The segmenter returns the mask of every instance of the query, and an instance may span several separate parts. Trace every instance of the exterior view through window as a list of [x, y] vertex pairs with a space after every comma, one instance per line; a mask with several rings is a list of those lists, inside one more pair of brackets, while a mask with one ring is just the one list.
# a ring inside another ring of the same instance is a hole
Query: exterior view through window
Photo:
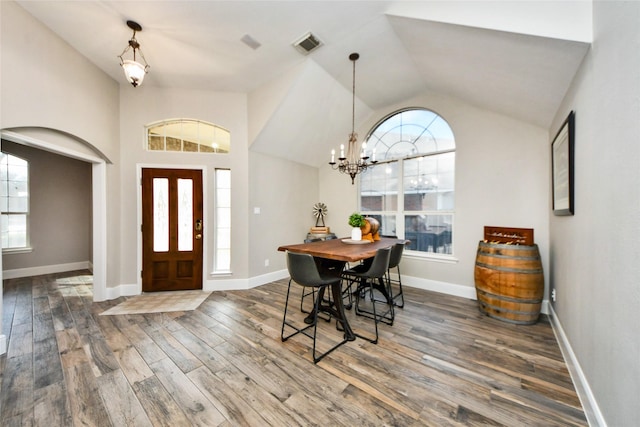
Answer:
[[375, 151], [377, 164], [362, 173], [360, 184], [360, 209], [364, 214], [376, 218], [380, 222], [382, 235], [394, 235], [412, 241], [406, 249], [431, 254], [453, 254], [452, 238], [454, 211], [455, 143], [452, 130], [444, 119], [432, 111], [417, 108], [398, 111], [384, 118], [374, 127], [366, 138], [367, 148]]
[[230, 133], [228, 130], [216, 125], [199, 120], [189, 119], [172, 119], [150, 124], [146, 127], [147, 133], [147, 150], [154, 151], [189, 152], [212, 153], [229, 153], [230, 149]]
[[214, 273], [227, 273], [231, 271], [231, 171], [227, 169], [216, 169], [215, 173], [216, 187], [216, 237], [214, 267]]
[[27, 161], [13, 155], [5, 153], [1, 153], [0, 160], [0, 176], [1, 188], [0, 192], [1, 230], [2, 246], [3, 250], [13, 250], [27, 248], [29, 244], [28, 235], [29, 191], [29, 165]]

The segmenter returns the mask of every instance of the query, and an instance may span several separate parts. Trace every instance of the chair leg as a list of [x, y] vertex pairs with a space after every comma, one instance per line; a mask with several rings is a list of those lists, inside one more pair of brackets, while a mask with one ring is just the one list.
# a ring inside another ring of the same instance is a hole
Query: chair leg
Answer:
[[[310, 324], [303, 328], [299, 328], [294, 325], [290, 323], [286, 320], [288, 308], [288, 303], [290, 295], [291, 285], [292, 280], [290, 279], [288, 287], [286, 299], [285, 304], [281, 334], [281, 341], [283, 342], [291, 337], [301, 333], [307, 336], [311, 337], [306, 331], [310, 328], [315, 326], [317, 322], [317, 311], [315, 312], [314, 317], [314, 321]], [[285, 330], [285, 326], [288, 326], [294, 330], [294, 332], [286, 336], [284, 332]]]
[[[281, 334], [281, 341], [283, 342], [298, 334], [302, 334], [313, 340], [312, 354], [313, 362], [317, 363], [334, 350], [348, 341], [346, 337], [340, 342], [325, 352], [318, 355], [316, 350], [317, 334], [317, 327], [323, 296], [327, 286], [321, 286], [315, 294], [314, 307], [313, 312], [310, 314], [311, 320], [310, 324], [302, 328], [296, 326], [286, 320], [292, 280], [289, 281], [289, 282], [285, 304]], [[290, 334], [285, 336], [285, 325], [291, 328], [295, 331]], [[313, 334], [307, 332], [309, 328], [313, 328]]]
[[313, 289], [309, 292], [305, 292], [305, 288], [303, 288], [301, 297], [300, 306], [300, 311], [307, 314], [311, 312], [306, 310], [305, 310], [303, 306], [304, 306], [304, 301], [306, 296], [312, 295], [312, 301], [315, 301], [315, 288], [311, 288]]
[[[390, 272], [388, 272], [389, 278], [389, 283], [390, 295], [392, 295], [394, 305], [397, 307], [402, 308], [404, 307], [404, 299], [402, 286], [400, 270], [399, 266], [400, 265], [396, 266], [397, 270], [398, 278], [397, 282], [399, 290], [397, 294], [393, 295], [392, 290], [392, 281], [390, 276]], [[396, 302], [397, 299], [400, 299], [401, 302], [399, 303]]]
[[[372, 306], [373, 310], [372, 312], [364, 311], [360, 309], [360, 302], [361, 298], [366, 298], [367, 290], [373, 294], [373, 288], [371, 283], [368, 279], [364, 279], [358, 286], [356, 290], [355, 311], [356, 315], [371, 318], [374, 320], [375, 338], [370, 338], [362, 336], [363, 335], [355, 334], [359, 337], [367, 340], [374, 344], [377, 344], [379, 338], [378, 327], [378, 319], [376, 313], [375, 307], [375, 303], [372, 298]], [[369, 285], [367, 289], [367, 284]]]

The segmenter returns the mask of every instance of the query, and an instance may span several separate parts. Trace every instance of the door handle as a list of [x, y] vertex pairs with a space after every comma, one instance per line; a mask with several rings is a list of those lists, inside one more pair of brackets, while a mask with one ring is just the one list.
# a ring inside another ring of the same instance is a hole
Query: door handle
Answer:
[[195, 239], [198, 240], [202, 239], [202, 234], [199, 233], [195, 235]]

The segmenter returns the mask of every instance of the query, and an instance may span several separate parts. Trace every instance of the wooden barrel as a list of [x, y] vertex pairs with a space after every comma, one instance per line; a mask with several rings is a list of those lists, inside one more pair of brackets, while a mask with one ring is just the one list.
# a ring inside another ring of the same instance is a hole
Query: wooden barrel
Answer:
[[492, 317], [512, 323], [521, 324], [534, 324], [538, 321], [544, 290], [544, 279], [542, 266], [537, 245], [514, 245], [487, 243], [480, 240], [477, 253], [474, 276], [480, 311]]

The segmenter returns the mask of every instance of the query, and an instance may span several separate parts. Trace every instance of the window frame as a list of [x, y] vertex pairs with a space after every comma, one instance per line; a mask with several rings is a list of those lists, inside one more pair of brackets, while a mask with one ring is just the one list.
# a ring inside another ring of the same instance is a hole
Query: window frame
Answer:
[[[145, 125], [145, 142], [144, 149], [149, 152], [176, 153], [215, 154], [229, 154], [231, 151], [231, 132], [227, 129], [221, 126], [203, 120], [187, 118], [174, 118], [153, 122]], [[213, 136], [211, 148], [202, 142], [200, 129], [204, 126], [210, 130]], [[185, 125], [187, 127], [197, 126], [196, 137], [197, 141], [192, 141], [184, 138], [189, 135], [188, 132], [184, 132]], [[180, 137], [167, 135], [167, 127], [180, 124]], [[154, 149], [150, 148], [152, 137], [158, 137], [162, 138], [163, 149]], [[175, 144], [180, 143], [180, 149], [167, 149], [167, 138], [173, 138]], [[151, 135], [151, 129], [163, 127], [163, 135]], [[184, 149], [188, 144], [197, 146], [197, 150]], [[224, 147], [218, 147], [218, 142], [224, 141]], [[202, 147], [208, 147], [204, 151]], [[225, 137], [218, 136], [219, 133]]]
[[[24, 216], [25, 227], [24, 234], [24, 245], [20, 246], [5, 247], [4, 242], [2, 245], [2, 253], [27, 253], [32, 251], [30, 240], [30, 217], [31, 195], [30, 186], [31, 182], [30, 177], [30, 164], [29, 160], [8, 152], [3, 151], [2, 156], [7, 159], [6, 179], [1, 180], [7, 182], [6, 196], [1, 196], [7, 198], [7, 211], [2, 210], [0, 214], [1, 217], [7, 217], [7, 222], [10, 216]], [[9, 158], [14, 158], [24, 162], [26, 169], [26, 210], [22, 211], [11, 211], [8, 209], [9, 205], [9, 188], [10, 165]]]
[[[444, 216], [450, 218], [449, 230], [451, 234], [450, 243], [450, 253], [431, 252], [408, 249], [405, 250], [407, 255], [412, 257], [430, 259], [446, 262], [456, 262], [454, 245], [455, 225], [455, 158], [456, 148], [453, 130], [444, 117], [432, 110], [422, 107], [407, 107], [395, 111], [385, 116], [374, 124], [367, 134], [364, 140], [371, 151], [376, 145], [371, 140], [377, 129], [388, 120], [404, 112], [417, 110], [429, 112], [433, 114], [447, 125], [452, 135], [453, 147], [433, 151], [408, 153], [408, 155], [386, 158], [378, 162], [374, 167], [383, 167], [387, 164], [397, 163], [397, 183], [394, 189], [396, 195], [395, 210], [369, 210], [363, 211], [363, 179], [358, 179], [358, 209], [365, 215], [380, 217], [392, 217], [395, 222], [395, 234], [400, 238], [405, 238], [407, 231], [405, 225], [405, 219], [412, 216], [421, 215], [432, 217]], [[452, 198], [453, 202], [451, 209], [419, 210], [407, 210], [405, 204], [405, 178], [404, 174], [406, 162], [418, 158], [442, 156], [453, 152]], [[387, 234], [392, 230], [386, 230]], [[381, 208], [385, 207], [383, 202]]]
[[[213, 268], [212, 275], [230, 275], [232, 272], [232, 254], [231, 250], [232, 246], [232, 194], [232, 187], [231, 185], [232, 173], [230, 168], [215, 168], [214, 172], [215, 192], [215, 206], [214, 225], [215, 229], [214, 236], [214, 247]], [[219, 190], [229, 190], [229, 197], [228, 206], [220, 206], [219, 195]], [[228, 251], [228, 265], [223, 268], [219, 267], [220, 261], [220, 256], [219, 254], [222, 249]], [[219, 172], [225, 172], [229, 174], [228, 178], [229, 184], [228, 188], [220, 186], [220, 181]], [[222, 227], [221, 222], [220, 209], [226, 210], [229, 222], [228, 227]], [[221, 242], [221, 232], [228, 229], [228, 246], [223, 246]]]

